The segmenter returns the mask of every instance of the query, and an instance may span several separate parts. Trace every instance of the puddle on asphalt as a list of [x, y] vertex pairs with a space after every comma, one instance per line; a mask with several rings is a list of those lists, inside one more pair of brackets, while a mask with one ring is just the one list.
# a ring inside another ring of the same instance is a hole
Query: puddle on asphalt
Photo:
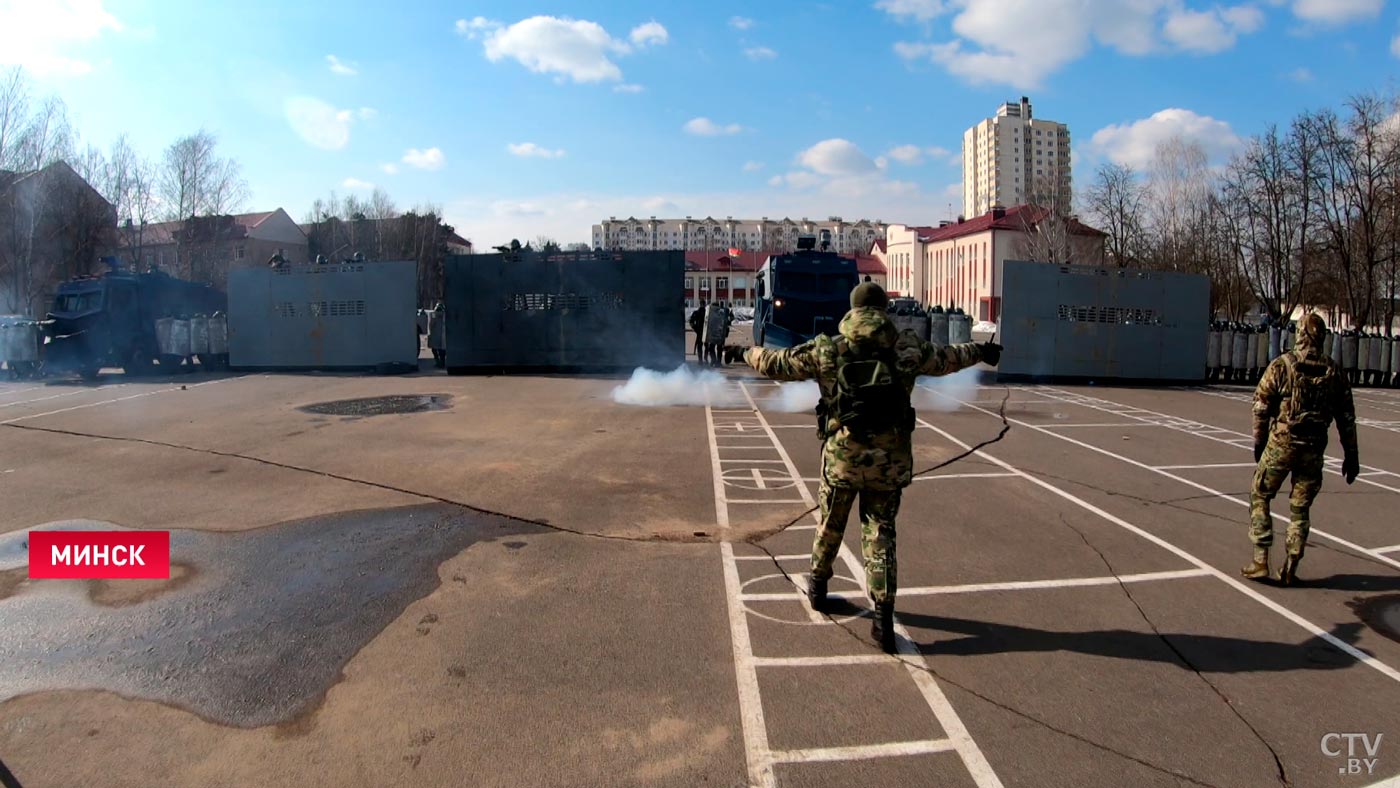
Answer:
[[451, 395], [439, 394], [426, 394], [424, 395], [394, 395], [377, 397], [332, 401], [303, 406], [300, 410], [314, 414], [360, 417], [394, 414], [406, 414], [442, 410], [449, 408], [451, 404]]
[[[168, 581], [31, 581], [26, 578], [27, 531], [0, 536], [0, 700], [44, 690], [104, 690], [181, 707], [219, 723], [249, 728], [287, 721], [313, 709], [341, 675], [342, 666], [411, 604], [439, 586], [438, 565], [476, 542], [530, 534], [535, 529], [516, 521], [438, 504], [334, 514], [236, 533], [172, 530], [172, 579]], [[112, 529], [117, 527], [88, 520], [40, 526], [61, 529]]]
[[1355, 601], [1349, 605], [1362, 621], [1373, 630], [1393, 640], [1400, 641], [1400, 593], [1374, 597], [1364, 601]]

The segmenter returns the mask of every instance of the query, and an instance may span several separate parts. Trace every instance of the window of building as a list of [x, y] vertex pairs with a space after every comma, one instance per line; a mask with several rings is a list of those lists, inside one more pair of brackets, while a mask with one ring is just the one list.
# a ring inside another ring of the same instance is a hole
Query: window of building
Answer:
[[729, 290], [729, 282], [728, 277], [717, 277], [715, 281], [715, 290]]
[[684, 282], [684, 289], [688, 290], [692, 288], [693, 284], [693, 279], [690, 277], [685, 277]]
[[239, 245], [235, 247], [235, 260], [243, 260], [246, 254], [246, 250], [243, 245]]

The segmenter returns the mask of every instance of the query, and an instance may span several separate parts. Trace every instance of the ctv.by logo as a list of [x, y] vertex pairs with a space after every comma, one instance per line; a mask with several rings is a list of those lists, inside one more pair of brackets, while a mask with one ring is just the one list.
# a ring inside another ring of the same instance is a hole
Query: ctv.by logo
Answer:
[[1378, 761], [1377, 755], [1383, 738], [1383, 733], [1375, 733], [1373, 739], [1371, 734], [1359, 733], [1327, 733], [1321, 739], [1320, 745], [1323, 755], [1334, 758], [1345, 757], [1344, 765], [1338, 768], [1338, 773], [1345, 775], [1370, 775]]

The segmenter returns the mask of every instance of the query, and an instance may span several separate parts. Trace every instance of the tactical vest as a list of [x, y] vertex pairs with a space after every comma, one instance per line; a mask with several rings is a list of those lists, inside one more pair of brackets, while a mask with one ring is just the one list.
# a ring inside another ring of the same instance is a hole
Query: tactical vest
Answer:
[[1281, 356], [1288, 371], [1277, 422], [1286, 427], [1290, 439], [1302, 442], [1325, 441], [1333, 415], [1337, 370], [1323, 358], [1303, 358], [1291, 352]]
[[896, 373], [894, 353], [889, 351], [870, 356], [858, 355], [845, 339], [836, 339], [835, 382], [831, 395], [823, 397], [817, 406], [819, 438], [825, 439], [843, 427], [859, 439], [867, 439], [876, 434], [903, 429], [912, 431], [914, 413], [909, 396]]

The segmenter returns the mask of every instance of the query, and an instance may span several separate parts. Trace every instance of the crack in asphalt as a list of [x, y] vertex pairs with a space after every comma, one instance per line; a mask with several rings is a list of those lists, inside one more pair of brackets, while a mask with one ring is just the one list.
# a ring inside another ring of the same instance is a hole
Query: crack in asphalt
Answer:
[[1058, 518], [1062, 524], [1078, 535], [1081, 541], [1095, 553], [1144, 621], [1161, 642], [1169, 649], [1184, 666], [1188, 668], [1225, 703], [1226, 707], [1245, 725], [1254, 736], [1269, 752], [1274, 762], [1278, 780], [1286, 788], [1291, 788], [1291, 783], [1278, 753], [1275, 749], [1233, 703], [1227, 695], [1214, 683], [1160, 630], [1128, 588], [1104, 553], [1088, 539], [1087, 535], [1079, 528], [1075, 526], [1061, 513]]

